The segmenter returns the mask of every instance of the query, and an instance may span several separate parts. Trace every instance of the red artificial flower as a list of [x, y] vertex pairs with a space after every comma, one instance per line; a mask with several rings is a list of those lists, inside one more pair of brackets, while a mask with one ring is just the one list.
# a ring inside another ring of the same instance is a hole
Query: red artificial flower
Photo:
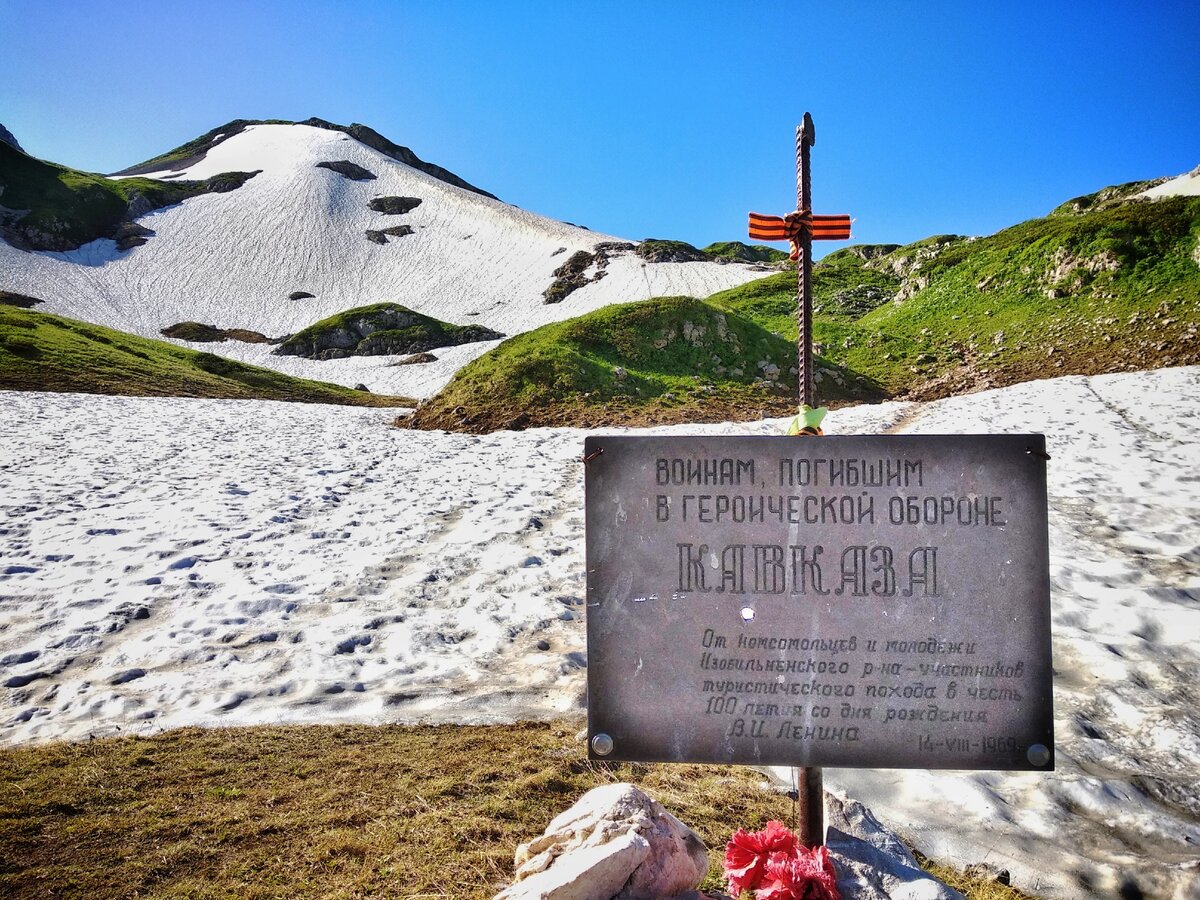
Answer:
[[809, 850], [799, 846], [790, 854], [780, 852], [770, 854], [764, 867], [762, 878], [755, 892], [755, 900], [840, 900], [835, 873], [826, 847], [822, 846]]
[[744, 890], [755, 890], [762, 878], [770, 853], [793, 855], [798, 847], [796, 837], [780, 821], [770, 821], [762, 831], [749, 832], [739, 829], [727, 844], [724, 869], [730, 892], [736, 897]]

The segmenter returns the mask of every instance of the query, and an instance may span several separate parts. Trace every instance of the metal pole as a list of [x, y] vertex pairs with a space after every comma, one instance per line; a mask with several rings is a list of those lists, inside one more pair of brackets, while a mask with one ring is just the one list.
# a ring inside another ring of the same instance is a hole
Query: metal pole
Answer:
[[796, 836], [802, 844], [810, 849], [820, 846], [824, 843], [824, 833], [823, 776], [821, 767], [803, 767], [798, 771], [797, 786], [800, 813]]
[[[799, 234], [798, 287], [798, 388], [800, 404], [811, 407], [815, 406], [815, 392], [813, 379], [812, 324], [812, 231], [805, 226]], [[824, 844], [824, 811], [822, 770], [818, 767], [802, 767], [798, 775], [797, 790], [799, 794], [800, 816], [798, 839], [807, 847], [813, 848]], [[796, 128], [797, 170], [797, 207], [800, 214], [809, 215], [812, 210], [810, 163], [810, 149], [815, 143], [815, 130], [810, 114], [805, 111], [801, 125]]]
[[[811, 255], [812, 237], [811, 230], [807, 227], [801, 229], [798, 242], [800, 256], [798, 263], [798, 380], [799, 402], [803, 405], [814, 406], [814, 394], [812, 352], [812, 267]], [[815, 142], [815, 131], [810, 114], [805, 112], [802, 124], [797, 126], [796, 133], [797, 167], [797, 209], [803, 214], [811, 214], [812, 207], [810, 166], [810, 149]]]

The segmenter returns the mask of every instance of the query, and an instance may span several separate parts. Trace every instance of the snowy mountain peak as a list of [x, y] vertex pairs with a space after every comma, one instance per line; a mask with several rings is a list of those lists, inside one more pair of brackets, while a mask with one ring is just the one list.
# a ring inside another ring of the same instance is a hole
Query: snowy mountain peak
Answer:
[[341, 133], [397, 161], [455, 186], [489, 197], [493, 195], [469, 183], [440, 166], [423, 161], [409, 148], [396, 144], [368, 126], [356, 123], [345, 127], [317, 117], [313, 117], [301, 122], [291, 122], [284, 120], [255, 120], [237, 119], [213, 129], [197, 138], [158, 157], [117, 172], [114, 176], [149, 175], [153, 177], [164, 177], [160, 173], [180, 173], [204, 159], [208, 152], [221, 143], [259, 125], [293, 125], [313, 127]]

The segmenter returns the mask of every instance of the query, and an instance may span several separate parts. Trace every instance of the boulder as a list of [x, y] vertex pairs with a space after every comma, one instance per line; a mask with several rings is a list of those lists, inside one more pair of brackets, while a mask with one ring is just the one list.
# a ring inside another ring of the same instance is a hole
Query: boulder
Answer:
[[365, 234], [368, 240], [376, 243], [383, 244], [387, 244], [387, 236], [397, 237], [410, 235], [415, 233], [412, 227], [408, 225], [399, 225], [377, 230], [366, 230]]
[[119, 224], [113, 231], [111, 236], [116, 243], [116, 249], [120, 252], [125, 252], [133, 248], [146, 244], [148, 238], [155, 235], [154, 231], [133, 221], [127, 221]]
[[406, 214], [421, 204], [422, 200], [414, 197], [392, 196], [382, 196], [371, 199], [368, 205], [371, 210], [389, 215], [397, 215]]
[[357, 164], [347, 160], [338, 160], [334, 161], [326, 161], [315, 163], [315, 167], [326, 168], [336, 172], [351, 180], [360, 181], [376, 179], [376, 175]]
[[895, 833], [884, 827], [867, 807], [857, 801], [827, 793], [825, 797], [826, 825], [826, 843], [838, 875], [838, 889], [843, 900], [965, 900], [963, 895], [922, 870], [916, 859]]
[[656, 900], [694, 891], [708, 871], [707, 851], [699, 836], [633, 784], [617, 783], [593, 789], [549, 824], [543, 835], [517, 848], [515, 882], [496, 896], [496, 900]]
[[45, 303], [42, 299], [4, 290], [0, 290], [0, 305], [3, 305], [26, 309], [29, 309], [38, 304]]
[[390, 364], [392, 367], [436, 362], [438, 357], [431, 353], [425, 352], [421, 352], [406, 357]]

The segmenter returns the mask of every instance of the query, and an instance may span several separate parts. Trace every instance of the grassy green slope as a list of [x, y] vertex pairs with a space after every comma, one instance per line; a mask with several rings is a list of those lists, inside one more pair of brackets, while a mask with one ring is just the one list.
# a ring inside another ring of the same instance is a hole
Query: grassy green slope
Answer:
[[[1200, 199], [1179, 197], [1157, 201], [1108, 205], [1077, 201], [1078, 214], [1067, 203], [1049, 217], [1031, 220], [982, 239], [940, 236], [898, 248], [849, 248], [828, 256], [814, 268], [814, 339], [826, 359], [865, 375], [896, 395], [941, 396], [973, 387], [1014, 383], [1052, 375], [1084, 374], [1200, 362], [1200, 262]], [[795, 340], [795, 276], [786, 272], [710, 297], [715, 306], [744, 315], [788, 339]]]
[[142, 211], [160, 208], [200, 194], [232, 190], [251, 177], [250, 173], [225, 173], [203, 181], [161, 182], [139, 177], [112, 179], [35, 159], [0, 141], [0, 199], [9, 212], [0, 212], [0, 234], [16, 245], [35, 250], [69, 250], [101, 237], [112, 237], [134, 203]]
[[[1067, 202], [1052, 213], [980, 239], [940, 234], [909, 245], [854, 246], [829, 255], [814, 267], [814, 332], [818, 402], [831, 403], [900, 395], [924, 399], [1045, 377], [1200, 363], [1200, 198], [1177, 197], [1151, 202], [1129, 202], [1134, 186], [1119, 186]], [[795, 272], [782, 272], [700, 300], [670, 297], [610, 308], [514, 338], [461, 371], [445, 390], [409, 420], [415, 426], [477, 431], [548, 424], [592, 425], [734, 418], [789, 411], [794, 394]], [[780, 366], [780, 378], [764, 383], [758, 361]]]
[[[764, 789], [763, 776], [747, 766], [592, 762], [576, 735], [583, 722], [575, 718], [548, 724], [525, 723], [501, 726], [364, 726], [352, 724], [170, 730], [150, 736], [0, 748], [0, 776], [5, 806], [0, 821], [0, 894], [13, 900], [58, 897], [116, 900], [137, 896], [169, 900], [223, 898], [449, 898], [487, 900], [512, 881], [514, 847], [539, 835], [552, 818], [594, 787], [621, 781], [635, 783], [695, 829], [710, 851], [705, 891], [723, 890], [722, 861], [726, 842], [735, 828], [759, 829], [770, 819], [787, 820], [794, 810], [785, 794]], [[974, 900], [1018, 900], [1026, 894], [943, 870], [937, 873]]]
[[301, 379], [224, 358], [54, 315], [0, 305], [0, 389], [91, 393], [140, 396], [171, 396], [283, 400], [367, 406], [409, 406], [415, 403], [409, 398], [381, 396], [325, 383]]
[[713, 243], [701, 249], [701, 253], [713, 259], [725, 259], [744, 262], [755, 262], [775, 264], [785, 262], [789, 257], [787, 252], [761, 245], [748, 245], [740, 241], [727, 241]]
[[[624, 423], [718, 420], [756, 416], [764, 412], [785, 413], [793, 408], [795, 345], [744, 317], [688, 297], [669, 297], [610, 307], [514, 337], [462, 369], [439, 395], [419, 409], [409, 424], [415, 427], [476, 431], [558, 424], [590, 425]], [[848, 372], [827, 371], [828, 382], [841, 400], [879, 396], [869, 383]]]
[[[420, 352], [435, 348], [503, 337], [500, 333], [478, 325], [458, 326], [416, 312], [398, 303], [384, 302], [345, 310], [319, 321], [284, 340], [275, 352], [282, 355], [298, 355], [313, 358], [355, 355], [379, 355]], [[338, 346], [342, 351], [331, 355], [328, 350]]]

